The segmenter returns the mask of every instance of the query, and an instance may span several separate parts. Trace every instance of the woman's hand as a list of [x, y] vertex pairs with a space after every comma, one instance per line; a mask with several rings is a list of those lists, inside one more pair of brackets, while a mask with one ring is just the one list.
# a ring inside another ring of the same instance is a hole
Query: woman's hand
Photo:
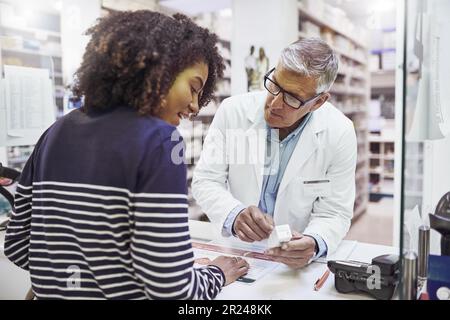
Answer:
[[210, 264], [219, 267], [223, 272], [225, 276], [225, 286], [232, 283], [242, 276], [248, 273], [249, 265], [247, 261], [242, 258], [238, 257], [232, 257], [220, 256], [213, 260]]

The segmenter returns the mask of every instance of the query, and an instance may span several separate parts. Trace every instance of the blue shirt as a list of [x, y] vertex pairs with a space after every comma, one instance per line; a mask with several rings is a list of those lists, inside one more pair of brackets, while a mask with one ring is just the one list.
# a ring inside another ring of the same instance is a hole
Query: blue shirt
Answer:
[[[278, 131], [268, 127], [267, 133], [264, 176], [260, 199], [258, 207], [264, 212], [273, 217], [278, 190], [288, 164], [293, 152], [304, 129], [311, 117], [313, 113], [308, 113], [298, 127], [280, 142], [278, 135]], [[240, 205], [232, 210], [225, 221], [223, 233], [225, 236], [234, 234], [232, 228], [237, 215], [247, 207]], [[318, 234], [306, 234], [316, 241], [317, 252], [313, 259], [316, 259], [327, 253], [327, 246], [324, 240]]]

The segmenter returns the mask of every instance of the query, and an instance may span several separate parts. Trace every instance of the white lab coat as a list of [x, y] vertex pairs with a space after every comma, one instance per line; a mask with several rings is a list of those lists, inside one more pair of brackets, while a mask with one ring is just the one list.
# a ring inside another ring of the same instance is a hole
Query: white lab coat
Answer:
[[[343, 113], [327, 102], [313, 113], [300, 138], [291, 157], [279, 187], [274, 213], [275, 225], [289, 224], [294, 231], [320, 235], [327, 245], [329, 254], [334, 252], [348, 231], [353, 214], [355, 195], [355, 175], [357, 152], [357, 142], [353, 124]], [[245, 206], [258, 205], [263, 181], [263, 170], [267, 131], [264, 118], [265, 92], [255, 92], [227, 98], [220, 106], [214, 118], [204, 143], [202, 154], [194, 172], [192, 188], [194, 198], [215, 226], [217, 231], [221, 230], [226, 219], [231, 210], [240, 204]], [[305, 181], [330, 180], [330, 192], [320, 191], [316, 194], [314, 189], [306, 190]], [[236, 157], [242, 156], [248, 152], [248, 158], [243, 161], [236, 161]]]

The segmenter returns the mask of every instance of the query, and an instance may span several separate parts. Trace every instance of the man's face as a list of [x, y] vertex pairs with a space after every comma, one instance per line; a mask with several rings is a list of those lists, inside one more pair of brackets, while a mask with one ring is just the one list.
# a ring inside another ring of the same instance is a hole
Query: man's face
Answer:
[[[326, 100], [326, 96], [315, 99], [309, 103], [302, 105], [298, 110], [286, 104], [283, 99], [283, 93], [281, 92], [275, 96], [268, 92], [265, 108], [265, 120], [270, 127], [279, 129], [292, 127], [298, 123], [308, 112], [318, 109]], [[302, 77], [285, 68], [279, 63], [275, 70], [269, 77], [281, 88], [302, 101], [306, 101], [316, 96], [316, 79], [309, 77]]]

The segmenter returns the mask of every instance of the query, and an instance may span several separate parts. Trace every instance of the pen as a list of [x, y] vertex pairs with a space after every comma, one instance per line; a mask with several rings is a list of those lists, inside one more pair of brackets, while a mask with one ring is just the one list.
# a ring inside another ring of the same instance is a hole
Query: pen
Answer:
[[316, 291], [320, 290], [320, 289], [326, 281], [330, 273], [330, 271], [328, 268], [323, 275], [315, 282], [314, 286], [314, 290]]

